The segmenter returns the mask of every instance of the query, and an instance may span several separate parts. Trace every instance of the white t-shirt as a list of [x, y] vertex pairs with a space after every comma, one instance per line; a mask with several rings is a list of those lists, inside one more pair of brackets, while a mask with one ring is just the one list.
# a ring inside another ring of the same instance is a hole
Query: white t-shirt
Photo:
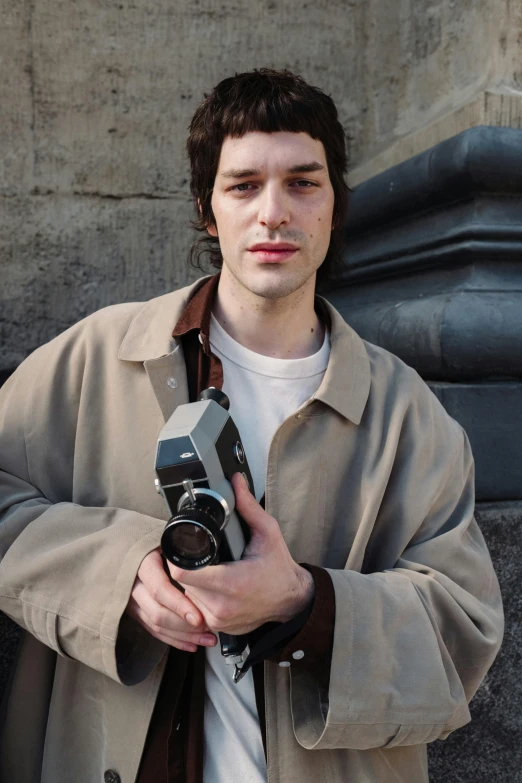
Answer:
[[[268, 357], [251, 351], [233, 340], [212, 315], [210, 330], [210, 343], [214, 354], [222, 360], [224, 377], [223, 390], [230, 399], [230, 412], [239, 431], [254, 481], [255, 495], [258, 501], [264, 495], [268, 454], [271, 441], [280, 424], [313, 395], [320, 385], [328, 363], [330, 348], [328, 332], [320, 350], [309, 357], [291, 360]], [[204, 721], [205, 750], [203, 783], [266, 783], [266, 765], [255, 699], [253, 679], [251, 670], [236, 686], [232, 680], [232, 667], [225, 664], [219, 645], [207, 650], [205, 674], [206, 694]]]

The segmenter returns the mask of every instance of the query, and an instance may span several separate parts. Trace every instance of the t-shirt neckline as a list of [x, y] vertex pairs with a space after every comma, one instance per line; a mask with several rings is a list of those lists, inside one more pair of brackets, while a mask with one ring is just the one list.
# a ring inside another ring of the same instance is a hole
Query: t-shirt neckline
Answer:
[[330, 352], [330, 338], [328, 332], [325, 328], [325, 336], [321, 348], [312, 355], [296, 359], [285, 359], [277, 357], [272, 357], [257, 353], [242, 345], [229, 335], [212, 313], [211, 315], [210, 328], [210, 343], [214, 351], [245, 370], [259, 374], [278, 378], [295, 379], [311, 377], [324, 372], [327, 366]]

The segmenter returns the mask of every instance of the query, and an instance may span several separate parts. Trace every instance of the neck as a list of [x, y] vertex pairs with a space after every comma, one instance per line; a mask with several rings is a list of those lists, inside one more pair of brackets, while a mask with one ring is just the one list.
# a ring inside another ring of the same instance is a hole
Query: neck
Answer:
[[277, 358], [292, 359], [303, 358], [317, 352], [323, 344], [324, 336], [324, 327], [318, 318], [314, 308], [315, 284], [315, 275], [299, 289], [286, 296], [275, 299], [270, 299], [254, 294], [243, 286], [224, 266], [221, 274], [213, 310], [214, 316], [231, 337], [245, 347], [257, 353]]

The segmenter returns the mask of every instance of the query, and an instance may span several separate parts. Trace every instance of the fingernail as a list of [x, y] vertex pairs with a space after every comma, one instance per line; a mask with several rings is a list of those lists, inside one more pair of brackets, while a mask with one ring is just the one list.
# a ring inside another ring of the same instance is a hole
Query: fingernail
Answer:
[[199, 625], [199, 620], [197, 616], [190, 612], [185, 615], [185, 619], [192, 625], [195, 626]]

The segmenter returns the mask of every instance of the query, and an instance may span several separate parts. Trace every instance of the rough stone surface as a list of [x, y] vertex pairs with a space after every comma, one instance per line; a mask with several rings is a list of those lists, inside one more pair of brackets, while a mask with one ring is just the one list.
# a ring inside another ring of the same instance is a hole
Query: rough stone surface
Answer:
[[480, 93], [469, 102], [459, 106], [448, 114], [429, 122], [426, 126], [400, 137], [374, 156], [364, 160], [350, 172], [351, 185], [354, 186], [450, 138], [463, 131], [480, 126], [522, 128], [522, 91], [487, 90]]
[[0, 37], [3, 68], [1, 138], [13, 146], [12, 158], [34, 175], [23, 178], [18, 167], [2, 182], [2, 191], [21, 192], [33, 181], [38, 189], [98, 193], [172, 193], [184, 187], [183, 137], [189, 119], [204, 90], [230, 72], [267, 64], [295, 69], [333, 94], [350, 137], [354, 164], [366, 159], [397, 137], [423, 127], [471, 99], [480, 87], [501, 85], [519, 89], [522, 71], [519, 55], [522, 7], [511, 0], [356, 0], [322, 0], [302, 3], [298, 14], [292, 0], [243, 3], [236, 0], [158, 1], [149, 5], [130, 0], [79, 0], [73, 4], [66, 0], [0, 0], [3, 22]]
[[[219, 79], [234, 72], [264, 65], [291, 68], [333, 95], [347, 134], [353, 166], [360, 165], [401, 139], [474, 100], [487, 87], [520, 92], [522, 9], [514, 0], [330, 0], [304, 1], [297, 10], [293, 0], [260, 0], [254, 4], [230, 0], [157, 0], [153, 3], [100, 0], [0, 0], [0, 61], [3, 69], [0, 90], [0, 311], [2, 322], [0, 372], [8, 370], [36, 345], [103, 304], [139, 295], [146, 298], [192, 279], [184, 260], [192, 235], [187, 223], [193, 212], [188, 196], [188, 169], [184, 154], [185, 132], [198, 101]], [[174, 266], [159, 275], [148, 268], [150, 252], [155, 259], [170, 257]], [[130, 227], [128, 231], [107, 228], [110, 213]], [[135, 259], [141, 253], [140, 263], [127, 264], [130, 242]], [[159, 212], [171, 216], [158, 227]], [[53, 281], [38, 278], [52, 273]]]
[[30, 352], [81, 318], [102, 307], [116, 302], [144, 300], [179, 287], [200, 274], [189, 268], [186, 262], [188, 231], [183, 232], [187, 202], [187, 196], [164, 199], [127, 198], [117, 199], [54, 195], [43, 197], [17, 197], [0, 201], [0, 251], [2, 278], [0, 316], [0, 370], [16, 366]]
[[[31, 31], [30, 3], [26, 0], [0, 0], [0, 64], [2, 77], [0, 81], [0, 213], [2, 209], [2, 198], [17, 192], [30, 192], [33, 186], [34, 153], [33, 149], [34, 125], [33, 65], [30, 41]], [[2, 261], [0, 256], [0, 275]]]

